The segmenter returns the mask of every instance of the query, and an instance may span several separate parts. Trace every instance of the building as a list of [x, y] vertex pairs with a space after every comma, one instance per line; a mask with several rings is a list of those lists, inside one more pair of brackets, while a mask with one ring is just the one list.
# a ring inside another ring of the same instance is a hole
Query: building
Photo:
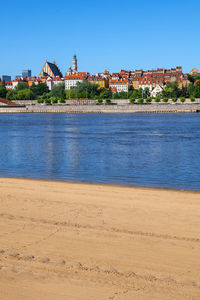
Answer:
[[76, 54], [74, 54], [73, 59], [73, 68], [72, 66], [73, 73], [76, 73], [78, 71], [77, 68], [77, 59]]
[[194, 77], [200, 76], [200, 71], [196, 68], [195, 68], [191, 70], [190, 75]]
[[72, 62], [72, 69], [71, 66], [69, 68], [67, 72], [66, 71], [66, 76], [71, 75], [72, 75], [78, 72], [77, 62], [77, 58], [75, 54], [74, 54]]
[[151, 94], [150, 92], [151, 97], [155, 97], [159, 96], [162, 92], [163, 91], [163, 87], [162, 87], [158, 85], [151, 91]]
[[83, 73], [78, 73], [71, 75], [67, 75], [65, 78], [65, 88], [66, 90], [70, 90], [72, 88], [70, 87], [74, 87], [76, 86], [78, 82], [83, 82], [87, 77], [87, 73], [85, 73], [81, 72]]
[[64, 79], [62, 79], [59, 77], [55, 77], [54, 79], [48, 78], [47, 77], [46, 83], [50, 91], [51, 91], [53, 86], [56, 85], [61, 84], [59, 83], [64, 83]]
[[118, 92], [118, 93], [123, 91], [124, 92], [128, 92], [129, 88], [129, 83], [128, 79], [123, 80], [119, 79], [120, 80], [116, 79], [114, 80], [110, 80], [109, 85], [109, 86], [111, 89], [112, 90]]
[[28, 82], [24, 80], [20, 79], [17, 79], [12, 81], [12, 85], [13, 89], [17, 86], [19, 85], [17, 84], [23, 84], [27, 85], [28, 88]]
[[11, 76], [7, 75], [2, 75], [2, 77], [1, 81], [6, 82], [12, 81], [11, 80]]
[[109, 85], [108, 80], [107, 78], [102, 77], [95, 75], [92, 75], [88, 76], [87, 80], [91, 83], [96, 84], [101, 88], [108, 88]]
[[13, 82], [11, 81], [7, 81], [9, 82], [5, 82], [5, 86], [7, 90], [12, 90], [13, 88]]
[[31, 70], [23, 70], [22, 73], [22, 77], [25, 78], [25, 77], [30, 78], [31, 76]]
[[49, 77], [54, 78], [58, 76], [58, 77], [63, 78], [63, 76], [57, 65], [55, 61], [52, 63], [46, 61], [39, 75], [40, 79], [42, 77]]

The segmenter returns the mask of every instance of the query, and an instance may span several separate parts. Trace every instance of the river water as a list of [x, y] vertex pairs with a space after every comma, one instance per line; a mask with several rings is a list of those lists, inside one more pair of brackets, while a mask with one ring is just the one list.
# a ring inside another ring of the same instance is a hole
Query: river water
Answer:
[[141, 114], [136, 114], [0, 114], [0, 121], [0, 177], [19, 177], [49, 179], [69, 181], [114, 184], [181, 189], [200, 191], [200, 114]]

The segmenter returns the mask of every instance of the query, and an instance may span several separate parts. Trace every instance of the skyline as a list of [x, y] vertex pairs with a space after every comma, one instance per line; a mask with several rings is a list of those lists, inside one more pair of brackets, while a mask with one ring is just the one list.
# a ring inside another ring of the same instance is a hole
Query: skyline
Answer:
[[108, 4], [104, 0], [96, 7], [88, 0], [83, 3], [79, 0], [74, 4], [68, 1], [60, 0], [59, 4], [52, 1], [45, 1], [41, 3], [37, 0], [32, 5], [23, 0], [19, 4], [11, 0], [9, 7], [4, 1], [1, 5], [3, 13], [2, 19], [3, 29], [0, 37], [2, 43], [0, 61], [0, 75], [11, 75], [12, 79], [24, 69], [31, 69], [33, 75], [38, 75], [46, 60], [56, 62], [64, 75], [71, 63], [71, 58], [75, 52], [78, 58], [79, 70], [92, 73], [103, 72], [105, 68], [112, 72], [117, 72], [121, 69], [133, 70], [142, 69], [170, 68], [178, 65], [182, 66], [185, 73], [189, 73], [193, 67], [200, 68], [200, 60], [199, 56], [200, 44], [198, 37], [200, 27], [198, 17], [200, 6], [197, 0], [190, 2], [177, 0], [175, 4], [170, 0], [163, 4], [158, 1], [143, 1], [143, 5], [131, 0], [123, 2], [110, 0]]

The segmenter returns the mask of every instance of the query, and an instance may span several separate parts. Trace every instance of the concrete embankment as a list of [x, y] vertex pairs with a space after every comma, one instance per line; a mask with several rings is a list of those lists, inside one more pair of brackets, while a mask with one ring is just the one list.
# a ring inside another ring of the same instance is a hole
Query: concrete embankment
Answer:
[[200, 112], [200, 104], [178, 104], [174, 105], [166, 104], [157, 104], [143, 105], [130, 104], [126, 105], [81, 105], [77, 106], [69, 105], [57, 105], [53, 106], [37, 105], [29, 105], [25, 107], [0, 107], [0, 113], [183, 113]]

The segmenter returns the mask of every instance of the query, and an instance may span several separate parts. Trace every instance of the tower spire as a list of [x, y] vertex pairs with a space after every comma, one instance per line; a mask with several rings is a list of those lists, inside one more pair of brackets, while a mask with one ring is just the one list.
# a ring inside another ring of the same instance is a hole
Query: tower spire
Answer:
[[77, 59], [76, 54], [74, 54], [72, 63], [73, 65], [72, 70], [73, 68], [73, 73], [76, 73], [77, 71]]

